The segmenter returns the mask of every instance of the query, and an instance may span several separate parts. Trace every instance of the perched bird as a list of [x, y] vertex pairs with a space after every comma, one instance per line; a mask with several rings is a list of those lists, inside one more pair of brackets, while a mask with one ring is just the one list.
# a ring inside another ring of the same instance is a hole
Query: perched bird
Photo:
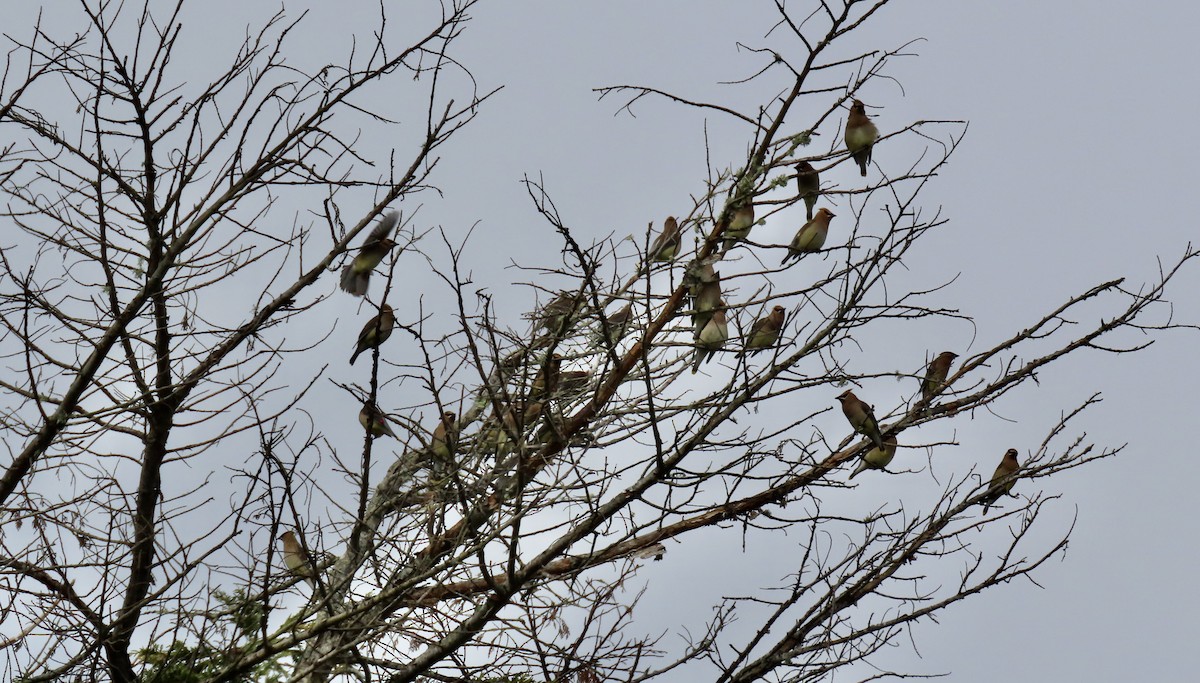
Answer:
[[530, 395], [537, 398], [543, 398], [554, 394], [558, 388], [563, 356], [555, 352], [546, 359], [534, 378], [530, 388]]
[[786, 265], [789, 260], [799, 260], [804, 254], [816, 252], [821, 250], [827, 238], [831, 218], [836, 215], [822, 206], [813, 218], [804, 224], [798, 231], [789, 245], [788, 252], [782, 260], [781, 265]]
[[724, 308], [716, 308], [711, 313], [711, 317], [696, 338], [696, 349], [691, 372], [697, 373], [700, 365], [713, 357], [716, 351], [722, 348], [728, 337], [728, 325]]
[[289, 530], [282, 533], [279, 538], [283, 546], [283, 558], [285, 566], [293, 575], [305, 578], [310, 584], [314, 586], [314, 567], [309, 556], [293, 532]]
[[353, 365], [358, 356], [364, 351], [378, 347], [392, 335], [396, 320], [392, 307], [386, 303], [381, 306], [381, 312], [366, 323], [359, 334], [355, 350], [350, 359], [350, 364]]
[[808, 161], [801, 161], [796, 166], [797, 173], [796, 177], [799, 197], [806, 203], [806, 220], [812, 220], [814, 208], [820, 193], [820, 181], [819, 174]]
[[944, 351], [934, 358], [928, 366], [926, 374], [922, 382], [921, 390], [922, 394], [922, 401], [926, 406], [927, 412], [930, 400], [943, 389], [953, 360], [957, 358], [957, 354], [949, 351]]
[[754, 322], [745, 338], [743, 354], [747, 352], [753, 355], [773, 346], [778, 341], [785, 319], [785, 308], [776, 304], [768, 315]]
[[559, 383], [559, 393], [568, 396], [578, 394], [586, 388], [591, 379], [591, 375], [588, 371], [582, 370], [568, 370], [560, 372]]
[[1017, 459], [1018, 451], [1014, 449], [1008, 449], [996, 469], [990, 481], [988, 492], [980, 501], [984, 508], [984, 514], [986, 514], [991, 505], [1005, 495], [1009, 495], [1014, 487], [1016, 479], [1015, 475], [1020, 467]]
[[373, 437], [377, 437], [385, 435], [389, 436], [393, 438], [397, 438], [390, 426], [386, 415], [373, 404], [369, 402], [365, 402], [359, 414], [359, 419], [360, 423], [368, 432]]
[[388, 211], [371, 231], [356, 255], [343, 271], [341, 278], [341, 288], [355, 296], [364, 296], [368, 289], [370, 275], [373, 271], [396, 244], [389, 236], [399, 223], [400, 215], [398, 211]]
[[852, 472], [849, 478], [852, 479], [866, 469], [885, 469], [894, 457], [897, 447], [897, 440], [895, 435], [889, 435], [883, 442], [883, 448], [873, 447], [862, 456], [859, 466]]
[[721, 255], [726, 252], [738, 242], [746, 239], [755, 223], [754, 205], [747, 201], [731, 211], [731, 216], [722, 234], [724, 239]]
[[499, 420], [493, 419], [480, 433], [479, 441], [482, 445], [485, 451], [492, 451], [499, 457], [503, 457], [511, 453], [514, 449], [512, 435], [518, 437], [522, 436], [541, 414], [545, 404], [541, 400], [526, 404], [519, 401], [512, 406], [503, 409]]
[[867, 167], [871, 160], [873, 146], [879, 136], [879, 130], [866, 114], [864, 104], [856, 99], [852, 103], [845, 130], [845, 142], [848, 150], [860, 168], [861, 176], [867, 177]]
[[562, 291], [553, 299], [540, 309], [536, 317], [540, 326], [548, 332], [555, 335], [565, 335], [576, 323], [585, 304], [585, 300], [582, 292], [572, 291]]
[[679, 226], [676, 219], [672, 216], [665, 219], [662, 233], [656, 239], [650, 249], [649, 253], [652, 260], [659, 262], [672, 262], [678, 255], [682, 240]]
[[628, 303], [612, 314], [603, 314], [600, 320], [600, 327], [595, 337], [602, 344], [606, 339], [610, 345], [616, 345], [624, 336], [632, 319], [632, 305]]
[[884, 445], [877, 420], [873, 413], [872, 407], [855, 396], [851, 390], [847, 390], [837, 397], [840, 402], [844, 414], [855, 431], [868, 437], [877, 449], [884, 450]]
[[709, 262], [692, 269], [692, 273], [688, 277], [688, 288], [691, 299], [692, 319], [694, 334], [698, 336], [710, 319], [712, 311], [719, 307], [723, 306], [720, 274], [713, 269]]
[[454, 454], [457, 450], [458, 434], [456, 423], [457, 414], [451, 411], [445, 411], [441, 415], [438, 423], [433, 432], [431, 439], [431, 447], [433, 455], [438, 459], [445, 462], [452, 462]]

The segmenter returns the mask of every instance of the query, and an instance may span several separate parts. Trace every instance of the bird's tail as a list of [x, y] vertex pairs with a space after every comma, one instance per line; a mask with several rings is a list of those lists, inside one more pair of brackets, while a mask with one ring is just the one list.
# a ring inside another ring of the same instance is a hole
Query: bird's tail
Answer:
[[342, 272], [340, 284], [343, 290], [355, 296], [364, 296], [367, 291], [369, 282], [370, 272], [362, 273], [356, 273], [351, 265], [347, 265]]

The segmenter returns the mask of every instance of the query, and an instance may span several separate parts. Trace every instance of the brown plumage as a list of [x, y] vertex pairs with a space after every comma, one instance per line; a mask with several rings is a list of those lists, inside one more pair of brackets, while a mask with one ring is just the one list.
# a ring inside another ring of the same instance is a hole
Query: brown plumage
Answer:
[[782, 260], [781, 265], [786, 265], [789, 260], [799, 260], [804, 254], [817, 252], [821, 250], [827, 238], [831, 219], [836, 215], [823, 207], [817, 211], [815, 216], [800, 228], [789, 245], [788, 252]]
[[692, 319], [694, 334], [698, 336], [711, 317], [711, 312], [722, 305], [722, 289], [719, 273], [713, 269], [711, 263], [705, 263], [690, 268], [686, 280], [691, 301]]
[[932, 360], [929, 365], [921, 386], [922, 400], [928, 410], [928, 404], [937, 394], [943, 390], [951, 365], [957, 354], [945, 350]]
[[457, 414], [451, 411], [444, 411], [441, 416], [431, 438], [431, 447], [433, 455], [440, 460], [448, 463], [453, 461], [453, 457], [457, 450], [458, 434], [456, 423]]
[[728, 214], [727, 223], [722, 233], [723, 238], [722, 255], [739, 242], [746, 239], [755, 223], [754, 205], [748, 201], [735, 208], [727, 210]]
[[539, 311], [536, 317], [541, 327], [550, 333], [559, 336], [566, 335], [578, 320], [585, 305], [585, 299], [581, 292], [573, 291], [562, 291]]
[[894, 457], [898, 446], [895, 435], [890, 435], [883, 441], [883, 448], [873, 447], [863, 454], [859, 465], [848, 478], [852, 479], [866, 469], [885, 469]]
[[533, 380], [530, 393], [534, 398], [542, 398], [552, 395], [557, 391], [563, 357], [559, 353], [554, 353], [546, 359]]
[[278, 539], [282, 542], [283, 550], [282, 554], [285, 566], [293, 575], [304, 578], [312, 585], [314, 581], [314, 567], [303, 547], [293, 532], [289, 530], [282, 533]]
[[848, 150], [859, 167], [862, 176], [867, 177], [867, 169], [872, 157], [873, 146], [880, 135], [875, 125], [866, 114], [864, 104], [856, 99], [852, 103], [845, 130], [845, 142]]
[[711, 316], [705, 326], [696, 337], [696, 348], [691, 373], [696, 374], [701, 364], [711, 359], [719, 349], [723, 347], [728, 337], [728, 325], [724, 308], [716, 308], [711, 312]]
[[358, 356], [364, 351], [378, 347], [392, 335], [396, 320], [393, 309], [386, 303], [381, 306], [381, 312], [366, 323], [359, 334], [355, 350], [350, 359], [350, 364], [353, 365]]
[[390, 426], [387, 416], [374, 405], [366, 401], [359, 413], [359, 420], [361, 425], [374, 437], [386, 435], [393, 438], [397, 438]]
[[989, 484], [988, 493], [979, 501], [984, 507], [983, 513], [986, 514], [991, 505], [1004, 496], [1010, 494], [1014, 487], [1016, 478], [1015, 474], [1021, 468], [1017, 459], [1018, 451], [1015, 449], [1008, 449], [994, 472]]
[[364, 296], [368, 289], [370, 275], [396, 244], [389, 236], [391, 232], [399, 224], [400, 214], [396, 211], [388, 211], [371, 231], [355, 257], [343, 270], [340, 283], [342, 289], [356, 296]]
[[610, 345], [615, 345], [625, 336], [632, 318], [632, 305], [628, 303], [612, 314], [604, 314], [603, 318], [599, 320], [599, 328], [594, 338], [603, 343], [606, 338]]
[[883, 450], [884, 446], [879, 426], [871, 406], [858, 398], [850, 389], [837, 397], [840, 402], [844, 414], [850, 424], [855, 431], [868, 437], [876, 448]]
[[806, 208], [806, 220], [812, 220], [814, 208], [820, 193], [820, 179], [818, 173], [809, 161], [801, 161], [796, 165], [797, 175], [796, 175], [799, 198], [805, 202]]
[[663, 231], [654, 242], [649, 251], [652, 260], [660, 262], [671, 262], [678, 256], [682, 241], [679, 225], [672, 215], [664, 221]]
[[743, 353], [748, 352], [752, 355], [775, 345], [778, 340], [785, 321], [785, 308], [776, 304], [768, 315], [755, 321], [751, 327], [745, 338]]
[[571, 396], [582, 392], [587, 386], [591, 379], [591, 374], [584, 370], [568, 370], [560, 372], [559, 383], [559, 391], [560, 395]]

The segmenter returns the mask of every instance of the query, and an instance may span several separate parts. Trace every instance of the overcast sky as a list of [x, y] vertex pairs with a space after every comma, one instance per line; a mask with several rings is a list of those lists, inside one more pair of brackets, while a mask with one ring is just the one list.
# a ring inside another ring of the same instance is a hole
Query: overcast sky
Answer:
[[[951, 221], [905, 263], [914, 276], [953, 282], [936, 301], [974, 316], [976, 325], [950, 324], [895, 340], [895, 356], [875, 356], [875, 362], [919, 367], [925, 350], [979, 351], [1031, 323], [1070, 295], [1122, 275], [1135, 291], [1200, 236], [1193, 213], [1197, 145], [1190, 129], [1200, 101], [1195, 65], [1200, 6], [1190, 2], [1047, 2], [1016, 0], [1000, 3], [897, 0], [846, 43], [847, 54], [922, 39], [889, 71], [896, 81], [877, 80], [861, 94], [884, 133], [918, 119], [964, 119], [970, 129], [951, 163], [923, 195], [924, 206]], [[538, 221], [520, 179], [542, 176], [561, 213], [582, 241], [639, 233], [647, 223], [685, 210], [690, 195], [702, 193], [707, 161], [736, 166], [749, 141], [744, 126], [650, 100], [623, 114], [618, 99], [597, 100], [593, 87], [633, 83], [751, 108], [773, 89], [720, 85], [752, 74], [762, 60], [736, 46], [761, 44], [775, 19], [771, 1], [505, 0], [481, 4], [455, 52], [485, 90], [505, 87], [449, 147], [434, 181], [445, 193], [422, 208], [421, 223], [460, 237], [478, 223], [465, 255], [477, 285], [502, 295], [512, 316], [530, 308], [534, 293], [509, 283], [529, 279], [506, 265], [555, 265], [560, 257], [551, 229]], [[996, 406], [1003, 419], [964, 416], [928, 431], [959, 439], [962, 459], [989, 471], [1006, 448], [1034, 449], [1063, 411], [1101, 390], [1105, 400], [1074, 425], [1102, 445], [1129, 444], [1122, 456], [1043, 481], [1062, 495], [1040, 540], [1075, 525], [1069, 550], [1034, 575], [1041, 587], [1023, 580], [969, 599], [913, 629], [918, 653], [905, 638], [878, 658], [880, 666], [917, 674], [949, 673], [950, 681], [1193, 681], [1192, 649], [1198, 637], [1196, 482], [1200, 479], [1194, 432], [1200, 336], [1182, 332], [1162, 335], [1148, 351], [1121, 357], [1086, 351], [1057, 364]], [[638, 576], [649, 584], [644, 606], [663, 605], [637, 625], [649, 632], [680, 633], [681, 618], [708, 619], [707, 604], [690, 615], [685, 601], [695, 586], [718, 579], [728, 595], [781, 582], [795, 567], [787, 549], [743, 540], [735, 529], [688, 539]], [[179, 66], [207, 81], [210, 55], [232, 48], [278, 6], [267, 3], [196, 2], [185, 13], [190, 60]], [[343, 56], [353, 35], [369, 36], [378, 11], [372, 3], [313, 3], [292, 45], [308, 45], [314, 65]], [[1177, 321], [1200, 322], [1200, 274], [1193, 268], [1168, 291]], [[907, 483], [864, 476], [855, 496], [900, 495]], [[893, 171], [906, 167], [914, 150], [877, 147], [875, 161]], [[326, 348], [349, 349], [360, 325], [350, 311]], [[781, 221], [758, 229], [784, 242], [797, 226]], [[837, 137], [834, 120], [814, 144], [824, 147]], [[934, 485], [928, 471], [908, 476], [924, 486]], [[360, 144], [386, 147], [396, 141], [366, 138]], [[288, 14], [298, 15], [303, 3], [287, 1]]]

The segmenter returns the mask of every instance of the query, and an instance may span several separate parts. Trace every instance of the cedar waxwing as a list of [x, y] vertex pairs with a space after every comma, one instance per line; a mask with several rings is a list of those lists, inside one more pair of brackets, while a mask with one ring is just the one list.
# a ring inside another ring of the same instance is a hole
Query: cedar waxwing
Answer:
[[672, 262], [677, 256], [681, 246], [681, 238], [680, 229], [675, 218], [671, 216], [664, 221], [663, 231], [656, 239], [650, 249], [651, 260], [659, 262]]
[[872, 407], [856, 397], [852, 390], [848, 390], [837, 397], [841, 404], [843, 412], [850, 424], [856, 432], [867, 436], [878, 449], [884, 450], [884, 445], [877, 420], [874, 415]]
[[582, 392], [587, 386], [591, 378], [589, 371], [579, 370], [567, 370], [561, 372], [559, 376], [559, 393], [563, 395], [571, 396]]
[[285, 566], [293, 575], [305, 578], [310, 584], [314, 586], [314, 568], [312, 562], [293, 532], [289, 530], [282, 533], [280, 539], [283, 545], [283, 558]]
[[943, 389], [951, 364], [958, 354], [948, 351], [943, 351], [929, 365], [921, 387], [922, 401], [928, 410], [928, 402]]
[[562, 291], [542, 308], [536, 316], [540, 326], [552, 334], [559, 335], [565, 335], [576, 323], [585, 305], [584, 295], [576, 291]]
[[768, 315], [754, 322], [745, 338], [743, 354], [748, 352], [752, 355], [771, 347], [778, 341], [785, 319], [785, 308], [777, 304]]
[[431, 443], [432, 452], [435, 457], [447, 463], [453, 462], [453, 456], [457, 450], [458, 432], [456, 422], [457, 414], [451, 411], [444, 411], [441, 416], [432, 434]]
[[529, 404], [522, 410], [523, 403], [517, 403], [513, 406], [503, 410], [500, 420], [495, 420], [480, 433], [479, 441], [482, 445], [485, 451], [494, 451], [497, 457], [503, 457], [513, 452], [513, 442], [509, 434], [523, 435], [541, 414], [544, 404], [541, 400]]
[[890, 435], [883, 441], [883, 448], [873, 447], [863, 455], [859, 465], [852, 473], [848, 479], [852, 479], [867, 468], [884, 470], [894, 457], [897, 447], [897, 440], [894, 435]]
[[736, 209], [732, 210], [729, 220], [722, 234], [724, 240], [721, 252], [722, 255], [738, 242], [746, 239], [755, 223], [754, 205], [747, 201]]
[[689, 265], [689, 272], [686, 278], [691, 301], [694, 334], [698, 336], [708, 322], [712, 311], [723, 305], [722, 298], [722, 291], [719, 273], [715, 271], [710, 263], [706, 262], [694, 267]]
[[711, 312], [711, 316], [707, 323], [696, 338], [696, 349], [692, 369], [693, 374], [697, 373], [701, 363], [710, 360], [718, 349], [722, 348], [728, 337], [728, 327], [724, 308], [716, 308]]
[[546, 360], [535, 376], [530, 389], [531, 396], [540, 398], [555, 394], [558, 389], [562, 361], [563, 357], [559, 353], [554, 353]]
[[372, 437], [377, 437], [385, 435], [397, 438], [389, 424], [387, 416], [374, 405], [366, 401], [360, 411], [359, 418], [360, 424], [370, 433]]
[[1010, 494], [1015, 484], [1015, 473], [1019, 470], [1020, 466], [1017, 460], [1018, 451], [1014, 449], [1008, 449], [996, 469], [990, 481], [988, 492], [979, 502], [985, 507], [983, 511], [985, 515], [990, 506], [1002, 497]]
[[350, 364], [353, 365], [357, 357], [365, 350], [376, 348], [389, 338], [393, 331], [396, 320], [393, 309], [386, 303], [381, 306], [381, 312], [366, 323], [359, 334], [355, 350], [350, 359]]
[[797, 175], [798, 196], [806, 203], [806, 219], [812, 221], [814, 208], [820, 192], [820, 183], [819, 174], [808, 161], [801, 161], [796, 165]]
[[616, 345], [624, 336], [632, 319], [632, 305], [628, 303], [612, 314], [603, 314], [599, 322], [600, 327], [595, 336], [596, 340], [603, 342], [606, 337], [611, 345]]
[[341, 278], [341, 288], [354, 296], [363, 296], [367, 292], [370, 276], [373, 271], [396, 244], [389, 236], [401, 219], [398, 211], [389, 211], [370, 232], [356, 256], [344, 269]]
[[851, 107], [845, 130], [845, 141], [847, 148], [860, 168], [861, 176], [867, 177], [867, 167], [871, 160], [873, 146], [879, 135], [878, 129], [865, 112], [865, 105], [860, 101], [855, 99]]
[[831, 218], [836, 215], [823, 207], [817, 211], [815, 216], [800, 228], [789, 245], [788, 252], [782, 260], [781, 265], [786, 265], [788, 261], [794, 259], [798, 261], [804, 254], [816, 252], [821, 250], [827, 238]]

